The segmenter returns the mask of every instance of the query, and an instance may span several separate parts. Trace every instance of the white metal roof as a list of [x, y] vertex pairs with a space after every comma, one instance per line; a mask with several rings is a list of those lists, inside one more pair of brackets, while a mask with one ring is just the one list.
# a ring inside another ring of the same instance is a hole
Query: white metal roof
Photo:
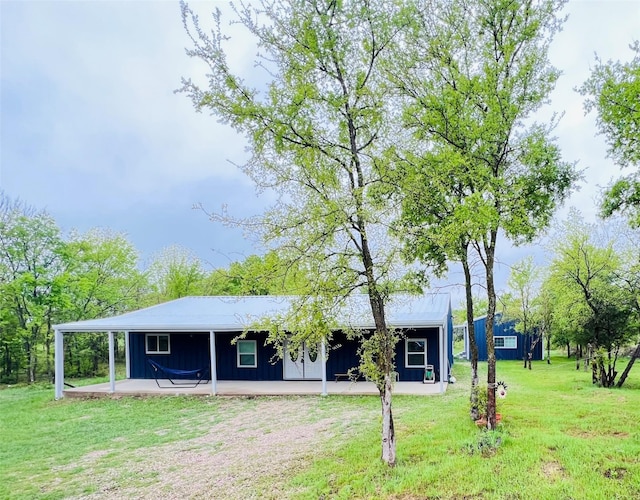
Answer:
[[[295, 298], [284, 296], [190, 296], [113, 317], [54, 325], [55, 329], [62, 332], [152, 331], [188, 332], [201, 331], [242, 331], [257, 320], [286, 312]], [[413, 328], [437, 326], [446, 326], [450, 305], [450, 294], [426, 294], [421, 296], [398, 295], [389, 301], [387, 309], [387, 321], [391, 326], [401, 328]], [[367, 295], [350, 296], [347, 308], [337, 318], [338, 322], [347, 326], [359, 328], [373, 328], [373, 320]]]

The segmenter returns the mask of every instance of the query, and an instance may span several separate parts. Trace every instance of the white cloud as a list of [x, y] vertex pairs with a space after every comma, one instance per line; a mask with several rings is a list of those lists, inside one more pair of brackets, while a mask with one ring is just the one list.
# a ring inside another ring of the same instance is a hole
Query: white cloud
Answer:
[[[27, 2], [0, 2], [1, 36], [2, 128], [0, 188], [39, 207], [48, 207], [63, 225], [101, 225], [147, 232], [146, 239], [156, 245], [161, 241], [172, 243], [170, 235], [149, 235], [158, 217], [190, 227], [197, 216], [188, 208], [199, 200], [214, 209], [226, 203], [247, 213], [261, 210], [266, 200], [254, 197], [252, 184], [227, 159], [240, 163], [246, 157], [244, 138], [205, 113], [197, 114], [186, 96], [173, 94], [183, 75], [203, 84], [206, 66], [186, 56], [184, 49], [191, 44], [182, 26], [178, 1], [143, 1]], [[584, 185], [566, 204], [578, 206], [588, 217], [595, 217], [598, 188], [620, 173], [607, 156], [603, 138], [596, 135], [594, 115], [584, 116], [581, 97], [573, 90], [587, 78], [596, 52], [604, 59], [626, 59], [631, 55], [627, 45], [640, 33], [640, 1], [576, 1], [569, 2], [565, 11], [571, 16], [551, 48], [551, 59], [563, 72], [546, 113], [566, 112], [556, 132], [565, 158], [586, 169]], [[261, 80], [253, 64], [255, 45], [235, 26], [230, 26], [229, 62], [250, 81]], [[193, 3], [203, 25], [211, 25], [210, 13], [216, 6], [228, 12], [228, 1]], [[511, 250], [504, 244], [499, 258], [510, 265], [529, 250]], [[211, 227], [212, 246], [222, 251], [226, 229]], [[202, 244], [203, 229], [198, 227], [191, 242], [183, 230], [181, 244], [192, 248]], [[236, 237], [232, 252], [241, 246]], [[226, 29], [229, 16], [223, 16], [223, 25]]]

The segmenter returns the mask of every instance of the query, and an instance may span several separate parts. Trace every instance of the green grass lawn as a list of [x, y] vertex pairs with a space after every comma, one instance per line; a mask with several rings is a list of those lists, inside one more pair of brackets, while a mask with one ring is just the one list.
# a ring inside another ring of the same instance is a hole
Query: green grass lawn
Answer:
[[[488, 435], [468, 419], [468, 364], [458, 362], [453, 369], [458, 380], [443, 396], [427, 397], [395, 396], [394, 411], [398, 449], [398, 465], [390, 470], [380, 462], [378, 399], [374, 397], [305, 397], [306, 408], [299, 418], [311, 426], [330, 415], [335, 431], [276, 478], [255, 474], [255, 496], [305, 498], [587, 499], [640, 498], [640, 366], [633, 370], [624, 389], [603, 389], [591, 386], [590, 373], [575, 370], [574, 362], [558, 357], [549, 365], [537, 361], [531, 371], [523, 369], [519, 362], [498, 362], [498, 379], [507, 381], [510, 393], [501, 403], [503, 423], [497, 433]], [[267, 417], [257, 410], [263, 398], [234, 399], [173, 397], [54, 401], [52, 386], [41, 386], [0, 389], [0, 498], [62, 498], [96, 494], [96, 486], [89, 479], [97, 474], [111, 474], [114, 488], [127, 487], [130, 492], [159, 479], [144, 458], [146, 451], [179, 444], [188, 451], [188, 443], [207, 433], [207, 427], [241, 414], [248, 423]], [[278, 398], [282, 408], [301, 404], [301, 398]], [[359, 412], [370, 416], [355, 425], [341, 425]], [[172, 474], [189, 474], [188, 466], [175, 463]], [[132, 455], [137, 456], [137, 474], [127, 473]], [[493, 454], [478, 444], [495, 444], [496, 438], [502, 441]], [[277, 433], [277, 416], [271, 415], [270, 432]], [[206, 490], [195, 496], [208, 498]], [[99, 457], [89, 463], [85, 457]]]

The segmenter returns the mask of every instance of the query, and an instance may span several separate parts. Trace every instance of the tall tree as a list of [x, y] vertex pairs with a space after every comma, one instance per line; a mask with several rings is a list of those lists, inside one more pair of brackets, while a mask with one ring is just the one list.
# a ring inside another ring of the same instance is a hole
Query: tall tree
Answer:
[[151, 291], [147, 298], [152, 303], [158, 303], [191, 295], [202, 295], [204, 286], [205, 274], [199, 259], [192, 251], [179, 245], [173, 245], [163, 249], [155, 255], [147, 270], [147, 274]]
[[[560, 73], [549, 64], [548, 46], [564, 21], [556, 15], [565, 2], [561, 0], [458, 0], [437, 2], [437, 9], [431, 9], [433, 2], [417, 0], [411, 17], [414, 22], [410, 38], [396, 57], [403, 70], [393, 72], [395, 86], [405, 98], [404, 121], [423, 145], [414, 150], [423, 153], [424, 164], [437, 164], [438, 175], [435, 181], [424, 186], [424, 196], [440, 196], [442, 188], [459, 201], [447, 218], [463, 222], [463, 228], [483, 263], [488, 302], [486, 329], [488, 356], [488, 427], [495, 427], [495, 398], [496, 376], [493, 330], [496, 302], [494, 267], [499, 236], [502, 232], [516, 243], [529, 241], [548, 224], [557, 204], [565, 198], [577, 177], [573, 167], [561, 161], [560, 152], [551, 135], [555, 122], [548, 124], [532, 123], [529, 119], [546, 101]], [[416, 217], [416, 227], [424, 223], [423, 218]]]
[[[64, 289], [64, 274], [66, 263], [64, 256], [64, 246], [59, 229], [50, 215], [18, 202], [8, 201], [0, 215], [0, 269], [4, 275], [0, 280], [2, 308], [12, 319], [11, 324], [17, 328], [17, 334], [25, 354], [27, 378], [29, 382], [36, 382], [39, 365], [39, 349], [42, 345], [51, 346], [51, 329], [52, 319]], [[46, 356], [47, 371], [51, 374], [50, 357]]]
[[551, 364], [552, 329], [554, 317], [554, 297], [552, 291], [545, 287], [545, 279], [543, 278], [541, 285], [540, 292], [537, 298], [538, 306], [538, 326], [540, 329], [541, 338], [545, 340], [546, 344], [547, 360], [547, 364]]
[[[62, 302], [56, 314], [57, 321], [76, 321], [120, 314], [134, 308], [140, 304], [144, 293], [148, 291], [146, 276], [137, 269], [138, 261], [138, 252], [125, 236], [108, 230], [95, 228], [83, 234], [73, 232], [65, 243], [65, 259], [67, 263], [64, 279], [65, 284]], [[69, 365], [66, 374], [78, 376], [95, 376], [99, 371], [99, 363], [108, 356], [108, 346], [105, 335], [92, 333], [73, 335], [66, 343], [65, 363]]]
[[280, 294], [295, 295], [308, 293], [309, 279], [295, 262], [293, 265], [280, 257], [276, 251], [269, 251], [264, 256], [252, 255], [248, 256], [244, 261], [231, 263], [228, 268], [215, 269], [206, 277], [204, 285], [204, 292], [209, 295], [276, 295]]
[[615, 220], [611, 221], [607, 224], [613, 226], [612, 230], [618, 237], [621, 242], [619, 250], [622, 263], [618, 278], [620, 285], [629, 297], [630, 304], [634, 314], [630, 322], [630, 328], [636, 332], [636, 346], [631, 355], [630, 359], [617, 382], [616, 387], [622, 387], [626, 380], [637, 359], [640, 358], [640, 255], [638, 249], [640, 238], [640, 231], [636, 228], [630, 228], [628, 219], [627, 221]]
[[260, 189], [275, 189], [280, 195], [278, 202], [256, 223], [266, 242], [281, 248], [281, 257], [298, 264], [313, 280], [308, 294], [304, 295], [284, 324], [271, 324], [270, 338], [282, 343], [286, 331], [290, 342], [329, 336], [332, 329], [331, 317], [349, 294], [365, 289], [375, 327], [371, 336], [362, 336], [362, 368], [368, 369], [379, 390], [382, 408], [382, 461], [394, 466], [396, 459], [392, 404], [392, 376], [397, 335], [387, 323], [385, 306], [394, 286], [395, 249], [383, 240], [392, 213], [376, 193], [385, 161], [383, 151], [395, 138], [393, 112], [381, 68], [397, 29], [390, 21], [395, 15], [396, 4], [379, 1], [339, 2], [332, 0], [263, 0], [258, 8], [242, 5], [235, 10], [236, 20], [250, 32], [260, 49], [256, 67], [265, 69], [266, 91], [262, 94], [229, 69], [227, 40], [220, 26], [221, 12], [214, 13], [215, 26], [210, 36], [200, 26], [197, 18], [186, 4], [182, 4], [183, 21], [193, 45], [188, 54], [205, 62], [209, 69], [207, 90], [185, 79], [181, 90], [190, 96], [197, 110], [208, 110], [246, 136], [252, 157], [243, 168]]
[[563, 297], [564, 307], [563, 315], [569, 319], [574, 339], [581, 346], [590, 346], [592, 354], [591, 363], [594, 383], [607, 387], [613, 386], [617, 377], [616, 364], [620, 350], [629, 340], [634, 331], [629, 328], [633, 313], [633, 298], [621, 285], [619, 278], [621, 262], [620, 256], [615, 249], [613, 240], [602, 235], [602, 230], [596, 226], [584, 223], [576, 213], [566, 222], [555, 239], [554, 249], [555, 253], [550, 272], [550, 279], [555, 281], [555, 287]]
[[590, 76], [578, 90], [586, 99], [584, 105], [586, 112], [596, 111], [597, 115], [597, 125], [600, 132], [605, 136], [608, 146], [608, 155], [622, 168], [630, 168], [636, 170], [614, 183], [607, 191], [603, 200], [602, 211], [606, 217], [616, 212], [629, 212], [631, 222], [636, 226], [640, 225], [640, 140], [640, 42], [636, 41], [630, 46], [633, 56], [630, 62], [610, 61], [604, 62], [596, 56], [596, 64]]
[[509, 290], [503, 297], [505, 312], [505, 319], [512, 319], [516, 321], [516, 331], [522, 333], [525, 339], [525, 348], [523, 352], [523, 359], [524, 367], [531, 369], [531, 363], [532, 355], [537, 343], [541, 341], [540, 316], [540, 309], [538, 301], [539, 271], [533, 262], [533, 258], [530, 256], [512, 266], [507, 285]]
[[83, 234], [74, 233], [68, 240], [66, 251], [71, 262], [68, 271], [70, 275], [68, 285], [69, 305], [64, 312], [69, 316], [64, 321], [73, 321], [119, 314], [132, 309], [140, 302], [142, 292], [147, 288], [146, 277], [137, 269], [139, 253], [123, 234], [115, 233], [107, 229], [95, 228]]

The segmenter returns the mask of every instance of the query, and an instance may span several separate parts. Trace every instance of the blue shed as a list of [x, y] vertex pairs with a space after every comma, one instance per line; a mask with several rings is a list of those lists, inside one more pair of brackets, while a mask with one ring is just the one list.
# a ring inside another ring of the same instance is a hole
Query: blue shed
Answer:
[[[206, 370], [211, 376], [214, 394], [216, 380], [331, 380], [345, 374], [360, 363], [357, 353], [359, 342], [337, 329], [327, 341], [317, 345], [302, 344], [294, 353], [285, 345], [282, 357], [268, 341], [266, 333], [251, 328], [262, 319], [286, 314], [296, 298], [283, 296], [197, 297], [183, 298], [114, 317], [54, 326], [56, 337], [62, 344], [61, 333], [80, 332], [125, 332], [127, 378], [142, 379], [154, 377], [149, 359], [170, 370]], [[396, 348], [396, 371], [399, 381], [422, 381], [427, 367], [432, 368], [436, 381], [448, 381], [450, 367], [453, 363], [453, 327], [449, 294], [427, 294], [419, 296], [397, 295], [388, 300], [387, 323], [401, 332], [401, 339]], [[335, 319], [346, 330], [358, 330], [367, 335], [373, 328], [368, 295], [351, 296]], [[56, 378], [63, 379], [63, 363], [56, 362]]]
[[[531, 348], [535, 340], [535, 334], [524, 334], [517, 332], [515, 327], [517, 322], [513, 320], [502, 321], [502, 315], [498, 313], [495, 317], [494, 326], [494, 340], [496, 360], [523, 360]], [[486, 325], [486, 316], [482, 316], [474, 319], [474, 324], [475, 338], [478, 349], [478, 361], [487, 361], [487, 347], [485, 331]], [[470, 359], [470, 353], [468, 333], [466, 325], [456, 325], [455, 329], [462, 329], [464, 332], [465, 349], [464, 354], [465, 359]], [[543, 342], [538, 341], [533, 350], [533, 360], [542, 360], [544, 355]]]

